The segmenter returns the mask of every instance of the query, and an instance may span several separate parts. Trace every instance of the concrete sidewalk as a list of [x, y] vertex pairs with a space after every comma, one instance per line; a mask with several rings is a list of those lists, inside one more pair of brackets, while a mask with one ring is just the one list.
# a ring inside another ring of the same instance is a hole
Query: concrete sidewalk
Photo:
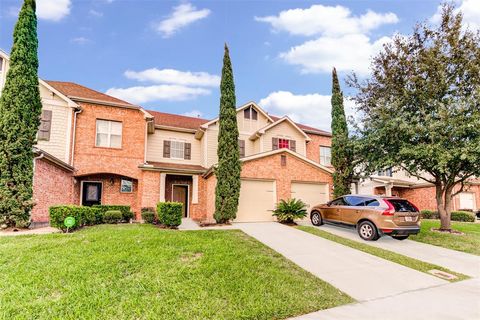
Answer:
[[336, 287], [357, 300], [364, 301], [397, 295], [401, 293], [438, 286], [445, 285], [447, 282], [438, 278], [362, 252], [302, 231], [294, 228], [275, 223], [236, 223], [235, 226], [281, 254], [306, 270]]
[[[387, 236], [383, 236], [377, 241], [365, 241], [360, 238], [355, 230], [353, 229], [329, 225], [324, 225], [318, 228], [336, 235], [366, 244], [388, 250], [426, 262], [432, 263], [472, 277], [480, 277], [480, 257], [475, 255], [461, 252], [410, 240], [399, 241]], [[303, 222], [302, 225], [312, 225]]]
[[398, 295], [365, 302], [357, 303], [320, 311], [294, 318], [297, 320], [334, 320], [383, 319], [395, 320], [414, 319], [433, 319], [437, 320], [450, 319], [469, 320], [480, 319], [480, 279], [477, 278], [469, 280], [447, 284], [431, 288], [421, 289], [416, 291], [404, 293]]

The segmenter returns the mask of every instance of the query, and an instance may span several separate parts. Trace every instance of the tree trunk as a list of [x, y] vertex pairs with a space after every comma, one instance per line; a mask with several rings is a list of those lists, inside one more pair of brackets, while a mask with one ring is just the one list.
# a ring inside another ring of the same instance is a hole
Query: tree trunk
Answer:
[[436, 183], [436, 195], [437, 209], [439, 214], [440, 220], [440, 230], [451, 231], [451, 221], [452, 201], [452, 197], [453, 187], [445, 187], [440, 183]]

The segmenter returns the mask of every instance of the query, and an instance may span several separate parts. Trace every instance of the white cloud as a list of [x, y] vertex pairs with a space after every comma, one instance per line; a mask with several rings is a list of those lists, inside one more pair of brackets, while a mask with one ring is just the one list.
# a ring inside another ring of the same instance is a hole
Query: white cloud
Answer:
[[329, 73], [334, 66], [340, 71], [354, 71], [360, 74], [367, 74], [371, 57], [379, 51], [384, 43], [391, 38], [385, 37], [371, 39], [370, 32], [385, 24], [395, 24], [400, 20], [393, 12], [379, 13], [369, 10], [361, 15], [353, 15], [350, 9], [339, 5], [335, 6], [313, 5], [309, 8], [305, 9], [293, 9], [282, 11], [277, 16], [255, 17], [257, 21], [269, 23], [275, 32], [283, 31], [293, 35], [302, 36], [313, 38], [299, 45], [293, 46], [287, 51], [280, 53], [279, 57], [290, 64], [301, 66], [301, 73]]
[[53, 21], [59, 21], [70, 14], [71, 6], [71, 0], [37, 0], [37, 18], [41, 19]]
[[377, 13], [369, 10], [364, 14], [360, 16], [354, 16], [348, 8], [339, 5], [335, 6], [312, 5], [309, 9], [293, 9], [282, 11], [277, 16], [255, 17], [257, 21], [269, 23], [275, 31], [285, 31], [293, 35], [313, 36], [314, 35], [342, 35], [354, 33], [366, 33], [384, 24], [391, 24], [399, 21], [397, 16], [393, 13]]
[[189, 111], [182, 114], [182, 115], [191, 117], [200, 118], [204, 115], [203, 114], [201, 111], [195, 109], [190, 111]]
[[80, 45], [84, 45], [91, 42], [91, 40], [85, 37], [74, 37], [76, 38], [72, 38], [71, 41], [72, 42]]
[[[277, 91], [271, 93], [266, 97], [259, 101], [259, 105], [261, 106], [270, 113], [278, 116], [287, 115], [294, 121], [328, 131], [331, 130], [331, 95], [322, 95], [317, 93], [301, 95], [296, 95], [288, 91]], [[347, 117], [354, 114], [354, 102], [345, 98], [344, 104]]]
[[163, 69], [151, 68], [139, 72], [128, 70], [124, 73], [127, 78], [137, 80], [143, 82], [163, 83], [194, 86], [204, 86], [215, 87], [220, 85], [220, 76], [210, 74], [206, 72], [194, 72], [186, 71], [186, 72], [173, 69]]
[[171, 101], [179, 101], [190, 100], [202, 95], [209, 95], [212, 91], [202, 88], [195, 88], [179, 85], [154, 85], [150, 86], [138, 86], [126, 88], [111, 88], [106, 91], [106, 94], [128, 101], [135, 104], [140, 104], [149, 102], [162, 100]]
[[361, 34], [350, 34], [337, 37], [321, 37], [315, 40], [308, 41], [300, 45], [293, 47], [288, 51], [280, 54], [280, 57], [290, 64], [301, 66], [302, 73], [317, 73], [322, 72], [326, 73], [331, 72], [332, 68], [336, 67], [339, 72], [345, 71], [349, 72], [353, 70], [359, 74], [363, 75], [368, 73], [371, 57], [381, 50], [382, 45], [391, 39], [387, 37], [383, 37], [372, 43], [368, 36]]
[[[468, 25], [471, 29], [476, 30], [480, 30], [480, 4], [479, 0], [455, 0], [456, 7], [455, 13], [462, 12], [463, 16], [463, 20], [464, 24]], [[439, 5], [435, 14], [432, 16], [431, 21], [434, 23], [439, 23], [441, 19], [442, 7], [443, 6]]]
[[92, 9], [89, 10], [89, 15], [95, 17], [103, 17], [104, 14], [102, 14], [104, 13], [99, 11]]
[[173, 8], [173, 12], [165, 19], [158, 23], [154, 26], [156, 30], [162, 34], [164, 38], [170, 37], [174, 34], [179, 30], [197, 21], [205, 18], [212, 12], [208, 9], [197, 10], [196, 7], [189, 3], [185, 3], [177, 6]]

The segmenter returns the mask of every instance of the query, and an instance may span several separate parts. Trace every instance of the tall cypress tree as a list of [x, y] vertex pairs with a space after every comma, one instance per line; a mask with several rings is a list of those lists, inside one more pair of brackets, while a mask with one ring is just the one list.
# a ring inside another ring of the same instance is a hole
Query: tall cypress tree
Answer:
[[336, 70], [337, 69], [333, 68], [332, 75], [332, 95], [331, 99], [332, 109], [332, 121], [331, 126], [333, 138], [332, 139], [332, 164], [335, 169], [333, 176], [334, 188], [334, 196], [336, 197], [351, 193], [350, 191], [353, 175], [353, 153], [348, 133], [348, 129], [343, 102], [343, 94], [340, 88]]
[[227, 46], [225, 43], [225, 48], [220, 89], [221, 93], [220, 100], [219, 129], [217, 156], [218, 154], [218, 165], [215, 171], [217, 179], [215, 209], [214, 217], [217, 223], [224, 223], [235, 218], [238, 207], [238, 203], [240, 190], [240, 179], [241, 165], [239, 157], [239, 151], [238, 140], [239, 136], [236, 113], [236, 105], [235, 88], [232, 67]]
[[13, 46], [10, 59], [10, 67], [6, 78], [6, 82], [0, 100], [0, 226], [27, 226], [30, 219], [30, 212], [33, 206], [32, 196], [33, 164], [33, 152], [32, 148], [36, 141], [36, 135], [40, 122], [41, 108], [42, 108], [39, 90], [38, 73], [38, 59], [37, 52], [38, 48], [36, 8], [35, 0], [25, 0], [19, 15], [13, 34]]

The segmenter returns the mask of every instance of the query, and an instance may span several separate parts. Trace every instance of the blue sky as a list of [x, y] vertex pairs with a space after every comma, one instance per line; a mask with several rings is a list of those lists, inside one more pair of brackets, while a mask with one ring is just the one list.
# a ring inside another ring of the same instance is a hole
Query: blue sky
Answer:
[[[361, 75], [367, 75], [369, 57], [377, 52], [382, 44], [396, 33], [409, 33], [416, 21], [434, 21], [440, 1], [386, 1], [189, 1], [97, 0], [37, 0], [40, 70], [40, 77], [44, 79], [76, 82], [154, 110], [212, 118], [217, 114], [219, 103], [219, 76], [221, 72], [224, 42], [229, 44], [234, 71], [238, 106], [252, 100], [258, 102], [272, 114], [280, 115], [287, 114], [297, 121], [330, 130], [329, 97], [331, 89], [330, 70], [335, 65], [339, 70], [341, 79], [352, 69]], [[0, 48], [9, 53], [12, 45], [12, 33], [21, 0], [0, 0]], [[456, 0], [457, 7], [465, 11], [465, 19], [474, 27], [480, 26], [480, 0]], [[342, 81], [343, 90], [350, 93]]]

